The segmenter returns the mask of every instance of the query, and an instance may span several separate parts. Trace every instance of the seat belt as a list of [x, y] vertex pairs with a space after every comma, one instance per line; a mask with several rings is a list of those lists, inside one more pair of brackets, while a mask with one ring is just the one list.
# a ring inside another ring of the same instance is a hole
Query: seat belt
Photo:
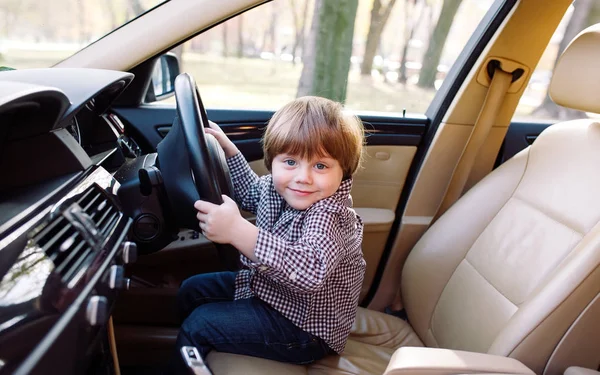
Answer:
[[461, 196], [477, 156], [489, 133], [497, 117], [509, 87], [512, 82], [514, 75], [497, 67], [495, 68], [487, 94], [480, 112], [471, 132], [470, 136], [452, 175], [450, 182], [440, 205], [430, 224], [432, 224]]

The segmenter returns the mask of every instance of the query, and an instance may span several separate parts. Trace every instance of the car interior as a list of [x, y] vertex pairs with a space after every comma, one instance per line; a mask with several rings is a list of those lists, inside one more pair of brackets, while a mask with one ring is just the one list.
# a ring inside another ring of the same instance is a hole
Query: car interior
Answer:
[[[588, 375], [600, 373], [600, 178], [596, 173], [600, 159], [600, 70], [600, 24], [589, 26], [570, 42], [553, 68], [548, 94], [557, 105], [589, 113], [589, 117], [573, 120], [523, 124], [514, 119], [515, 108], [572, 0], [496, 0], [492, 4], [422, 116], [401, 113], [357, 112], [367, 131], [364, 164], [354, 177], [353, 206], [365, 224], [362, 248], [367, 267], [355, 323], [343, 353], [302, 366], [229, 353], [211, 352], [205, 360], [214, 374], [547, 374]], [[175, 300], [180, 282], [195, 274], [240, 269], [237, 249], [211, 242], [199, 233], [193, 202], [202, 197], [217, 204], [233, 190], [225, 158], [215, 138], [204, 133], [209, 120], [218, 123], [259, 175], [266, 174], [261, 143], [262, 132], [273, 110], [211, 108], [195, 80], [169, 51], [193, 37], [267, 2], [258, 0], [198, 1], [190, 2], [169, 0], [50, 68], [0, 71], [0, 330], [0, 374], [161, 374], [173, 353], [179, 326]], [[174, 103], [160, 102], [161, 96], [174, 96]], [[203, 373], [191, 364], [189, 374]], [[161, 83], [167, 94], [156, 91]]]

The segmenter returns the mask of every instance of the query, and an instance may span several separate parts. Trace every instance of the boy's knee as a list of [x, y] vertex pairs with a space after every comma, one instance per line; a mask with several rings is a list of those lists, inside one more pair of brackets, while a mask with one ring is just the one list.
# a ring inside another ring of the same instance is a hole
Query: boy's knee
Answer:
[[206, 329], [210, 326], [210, 322], [207, 316], [203, 313], [204, 309], [201, 307], [194, 310], [194, 312], [187, 317], [181, 325], [179, 335], [193, 345], [193, 346], [202, 345], [205, 343], [205, 337], [207, 334]]

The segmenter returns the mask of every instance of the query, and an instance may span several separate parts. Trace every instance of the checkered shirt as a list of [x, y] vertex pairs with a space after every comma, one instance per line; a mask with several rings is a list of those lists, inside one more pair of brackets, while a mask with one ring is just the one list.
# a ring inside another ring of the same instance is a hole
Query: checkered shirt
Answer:
[[235, 199], [242, 209], [256, 214], [256, 222], [259, 232], [255, 249], [256, 263], [241, 254], [241, 260], [245, 267], [238, 273], [235, 283], [235, 300], [256, 296], [273, 307], [300, 328], [323, 339], [331, 349], [339, 353], [343, 351], [352, 325], [355, 319], [359, 296], [366, 267], [361, 248], [363, 233], [363, 222], [351, 207], [350, 191], [352, 184], [352, 179], [345, 180], [333, 195], [315, 203], [307, 209], [300, 211], [293, 208], [276, 192], [271, 175], [259, 177], [252, 171], [242, 154], [238, 153], [227, 160], [233, 180]]

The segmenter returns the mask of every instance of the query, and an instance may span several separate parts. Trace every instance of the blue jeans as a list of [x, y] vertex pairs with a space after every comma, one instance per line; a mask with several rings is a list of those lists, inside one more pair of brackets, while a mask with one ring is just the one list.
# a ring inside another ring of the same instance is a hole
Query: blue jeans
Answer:
[[178, 336], [176, 349], [189, 345], [197, 347], [203, 359], [213, 349], [218, 351], [252, 356], [296, 364], [306, 364], [320, 359], [333, 352], [322, 339], [299, 328], [273, 308], [258, 298], [254, 297], [245, 299], [234, 300], [235, 282], [236, 272], [219, 272], [193, 276], [182, 283], [178, 295], [178, 306], [183, 322]]

